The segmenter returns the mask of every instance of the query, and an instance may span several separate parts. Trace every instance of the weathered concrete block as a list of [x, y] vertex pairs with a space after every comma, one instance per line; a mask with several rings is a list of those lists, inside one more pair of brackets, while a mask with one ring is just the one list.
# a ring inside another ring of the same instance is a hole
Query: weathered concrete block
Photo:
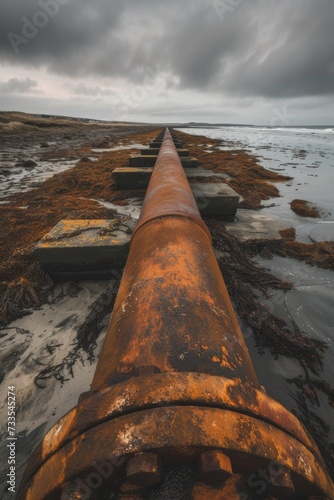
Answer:
[[115, 267], [121, 267], [125, 264], [129, 248], [131, 234], [127, 234], [127, 228], [121, 229], [113, 229], [114, 219], [109, 220], [62, 220], [45, 236], [39, 242], [34, 251], [35, 256], [44, 268], [48, 271], [56, 275], [59, 273], [81, 273], [98, 272], [103, 275], [102, 271], [106, 270], [110, 270]]
[[155, 147], [153, 148], [147, 149], [143, 149], [140, 151], [141, 155], [156, 156], [159, 154], [160, 148]]
[[[152, 141], [149, 145], [150, 148], [160, 148], [162, 144], [162, 141], [158, 141], [156, 142]], [[174, 143], [176, 148], [178, 149], [182, 149], [182, 143], [178, 142], [177, 142], [175, 143]]]
[[193, 183], [191, 187], [199, 209], [202, 215], [218, 216], [225, 220], [230, 221], [234, 220], [239, 202], [239, 195], [230, 187], [226, 184], [220, 183], [207, 183], [203, 184], [197, 183]]
[[[228, 174], [220, 173], [216, 173], [211, 170], [207, 170], [203, 168], [197, 167], [195, 168], [189, 168], [185, 169], [186, 174], [189, 181], [191, 183], [193, 178], [209, 178], [220, 179], [222, 183], [226, 180], [231, 178]], [[215, 181], [210, 182], [213, 184], [214, 182]]]
[[196, 157], [181, 157], [180, 158], [182, 165], [185, 169], [190, 168], [194, 168], [198, 167], [199, 163]]
[[139, 155], [130, 155], [129, 158], [129, 167], [130, 167], [150, 168], [154, 167], [155, 163], [157, 159], [157, 156]]
[[[157, 159], [157, 155], [153, 156], [147, 155], [129, 155], [129, 167], [140, 167], [144, 168], [149, 167], [154, 167], [155, 163]], [[180, 157], [181, 162], [183, 167], [186, 168], [188, 167], [193, 168], [198, 166], [198, 161], [196, 158], [184, 157]]]
[[[157, 156], [159, 154], [160, 148], [151, 148], [149, 149], [143, 149], [140, 151], [141, 155]], [[189, 157], [189, 150], [185, 149], [177, 149], [179, 156], [184, 157]]]
[[177, 148], [178, 153], [180, 157], [189, 157], [190, 155], [190, 154], [189, 150], [181, 148]]
[[153, 168], [129, 168], [119, 168], [115, 169], [112, 173], [112, 177], [115, 183], [117, 188], [122, 189], [126, 189], [147, 188], [149, 183]]
[[[112, 173], [112, 177], [118, 189], [133, 189], [140, 188], [147, 189], [153, 169], [153, 167], [148, 168], [132, 167], [126, 167], [124, 168], [117, 168]], [[220, 173], [215, 173], [209, 170], [205, 170], [197, 167], [195, 168], [186, 168], [185, 171], [187, 177], [190, 183], [192, 182], [192, 178], [210, 178], [212, 177], [222, 179], [222, 185], [224, 186], [224, 180], [230, 177], [228, 175]]]

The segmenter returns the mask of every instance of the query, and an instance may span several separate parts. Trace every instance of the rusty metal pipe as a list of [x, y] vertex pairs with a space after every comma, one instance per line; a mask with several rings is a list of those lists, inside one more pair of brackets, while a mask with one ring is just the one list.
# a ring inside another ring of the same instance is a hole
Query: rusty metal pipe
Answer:
[[148, 365], [158, 372], [174, 372], [178, 371], [205, 373], [233, 378], [238, 377], [245, 382], [258, 382], [212, 248], [210, 234], [201, 217], [183, 168], [169, 132], [166, 132], [148, 188], [140, 218], [132, 238], [131, 248], [103, 348], [99, 358], [92, 385], [92, 390], [100, 390], [136, 375]]
[[[334, 497], [334, 489], [316, 445], [295, 417], [265, 394], [258, 382], [211, 245], [210, 233], [201, 218], [169, 131], [167, 129], [152, 175], [139, 221], [133, 235], [128, 259], [106, 336], [93, 379], [91, 392], [51, 429], [30, 459], [22, 483], [22, 498], [37, 500], [57, 498], [82, 498], [82, 484], [91, 486], [90, 474], [100, 474], [101, 481], [94, 491], [95, 498], [105, 498], [106, 492], [124, 498], [127, 493], [146, 499], [147, 491], [169, 491], [167, 498], [176, 498], [168, 481], [168, 469], [173, 468], [182, 471], [184, 467], [191, 467], [193, 472], [187, 487], [191, 498], [201, 499], [212, 498], [254, 498], [250, 480], [258, 470], [266, 469], [269, 480], [266, 496], [280, 498]], [[108, 477], [102, 474], [107, 468], [110, 464]], [[167, 473], [164, 477], [161, 463]]]

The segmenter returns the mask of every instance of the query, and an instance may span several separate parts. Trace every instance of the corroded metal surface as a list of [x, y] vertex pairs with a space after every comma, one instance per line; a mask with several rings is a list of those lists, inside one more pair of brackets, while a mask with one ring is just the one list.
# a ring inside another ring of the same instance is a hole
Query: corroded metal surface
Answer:
[[144, 364], [153, 367], [155, 371], [164, 372], [180, 371], [205, 373], [230, 377], [238, 377], [245, 382], [258, 382], [211, 245], [211, 237], [201, 217], [186, 176], [170, 136], [166, 134], [151, 178], [138, 224], [133, 234], [130, 251], [109, 327], [93, 380], [92, 389], [99, 391], [111, 385], [137, 375]]
[[[142, 367], [146, 365], [159, 372], [170, 372], [177, 371], [205, 373], [230, 377], [239, 377], [245, 382], [256, 382], [256, 377], [213, 252], [208, 235], [199, 225], [180, 216], [147, 222], [135, 233], [112, 317], [92, 384], [92, 390], [101, 390], [111, 385], [139, 374]], [[153, 224], [155, 237], [151, 238]]]
[[[153, 171], [141, 214], [135, 233], [138, 233], [141, 226], [150, 221], [164, 217], [172, 218], [179, 216], [198, 223], [209, 236], [209, 231], [201, 218], [198, 208], [188, 181], [175, 147], [174, 143], [169, 133], [167, 132], [162, 145]], [[152, 230], [151, 240], [156, 239]]]
[[49, 431], [30, 459], [23, 478], [20, 496], [29, 500], [94, 498], [181, 499], [225, 499], [334, 497], [333, 486], [316, 445], [295, 417], [265, 394], [259, 385], [211, 245], [210, 235], [200, 215], [171, 137], [167, 129], [152, 175], [140, 219], [132, 238], [130, 253], [92, 384], [92, 390]]
[[290, 470], [298, 489], [298, 494], [319, 493], [321, 487], [330, 492], [330, 484], [322, 465], [314, 455], [298, 441], [288, 434], [260, 420], [231, 411], [204, 407], [165, 407], [136, 412], [101, 424], [78, 436], [56, 452], [36, 473], [30, 483], [26, 498], [30, 500], [41, 500], [51, 495], [64, 484], [76, 478], [87, 478], [93, 469], [93, 464], [114, 463], [118, 464], [121, 458], [130, 459], [139, 452], [156, 453], [167, 463], [196, 463], [205, 450], [223, 450], [231, 461], [233, 473], [248, 477], [272, 463], [278, 463], [282, 471]]

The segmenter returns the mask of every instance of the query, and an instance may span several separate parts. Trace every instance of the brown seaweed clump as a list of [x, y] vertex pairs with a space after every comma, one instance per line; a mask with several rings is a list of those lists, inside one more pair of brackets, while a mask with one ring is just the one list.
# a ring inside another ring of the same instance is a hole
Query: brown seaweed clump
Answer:
[[8, 280], [0, 282], [0, 327], [5, 326], [9, 323], [30, 313], [30, 309], [37, 308], [47, 301], [47, 298], [53, 287], [53, 283], [48, 274], [43, 271], [39, 264], [29, 257], [22, 257], [12, 262], [12, 268], [4, 269], [0, 267], [0, 274], [3, 270], [3, 277], [7, 272]]
[[321, 216], [319, 211], [316, 207], [311, 205], [309, 201], [296, 199], [290, 203], [291, 208], [297, 215], [305, 217], [318, 218], [322, 217]]
[[324, 269], [334, 270], [334, 241], [308, 244], [295, 241], [295, 230], [291, 228], [280, 232], [282, 239], [271, 240], [267, 239], [260, 239], [248, 240], [242, 243], [243, 248], [251, 255], [260, 255], [264, 258], [271, 259], [275, 255], [283, 257], [290, 257], [298, 260], [303, 261], [307, 264]]
[[261, 198], [259, 194], [258, 193], [254, 193], [254, 194], [249, 195], [245, 198], [239, 203], [239, 208], [244, 209], [253, 209], [253, 210], [261, 208]]
[[296, 230], [293, 228], [286, 228], [288, 229], [280, 230], [279, 232], [280, 236], [284, 239], [289, 240], [295, 240], [296, 236]]

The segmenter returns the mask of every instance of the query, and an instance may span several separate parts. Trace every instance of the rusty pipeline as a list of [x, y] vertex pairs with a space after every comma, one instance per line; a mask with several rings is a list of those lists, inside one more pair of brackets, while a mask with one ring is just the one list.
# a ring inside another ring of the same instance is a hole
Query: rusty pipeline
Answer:
[[139, 221], [133, 234], [129, 255], [108, 329], [89, 393], [49, 431], [29, 460], [22, 482], [20, 498], [28, 500], [106, 498], [169, 499], [187, 498], [200, 499], [307, 498], [334, 498], [334, 488], [317, 446], [295, 416], [267, 395], [258, 381], [212, 247], [210, 233], [202, 220], [170, 133], [167, 128], [154, 168]]

